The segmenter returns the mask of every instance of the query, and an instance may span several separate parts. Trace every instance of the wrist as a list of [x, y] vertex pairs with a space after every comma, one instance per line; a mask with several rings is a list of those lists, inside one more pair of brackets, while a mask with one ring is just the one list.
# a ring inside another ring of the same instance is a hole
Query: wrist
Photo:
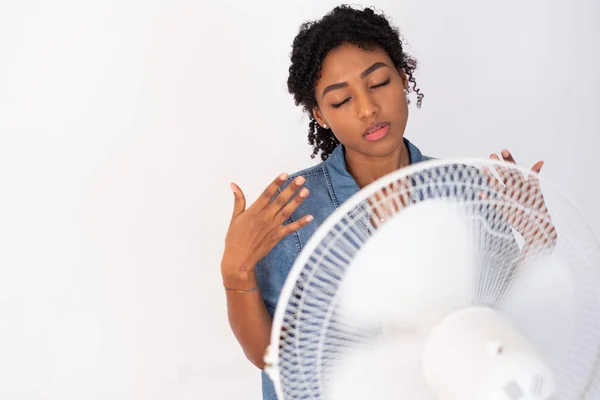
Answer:
[[226, 289], [236, 291], [241, 291], [250, 292], [256, 290], [258, 282], [254, 273], [253, 272], [248, 274], [243, 275], [239, 275], [229, 276], [223, 275], [223, 285]]
[[222, 268], [221, 268], [223, 283], [226, 287], [234, 288], [242, 290], [254, 288], [256, 286], [257, 282], [256, 276], [253, 268], [245, 265], [227, 264], [222, 264]]

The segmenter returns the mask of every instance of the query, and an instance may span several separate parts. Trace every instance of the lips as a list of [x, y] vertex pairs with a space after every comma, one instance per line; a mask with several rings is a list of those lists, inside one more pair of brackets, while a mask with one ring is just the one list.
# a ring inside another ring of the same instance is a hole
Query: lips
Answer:
[[373, 124], [364, 132], [363, 137], [370, 141], [375, 141], [380, 139], [386, 136], [388, 132], [389, 127], [389, 123], [385, 122]]

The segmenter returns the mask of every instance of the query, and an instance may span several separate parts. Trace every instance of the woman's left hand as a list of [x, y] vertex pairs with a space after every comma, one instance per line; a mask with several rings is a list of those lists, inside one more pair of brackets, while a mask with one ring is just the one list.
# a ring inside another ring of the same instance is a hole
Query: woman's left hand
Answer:
[[[542, 194], [537, 176], [540, 172], [544, 161], [539, 161], [530, 168], [533, 173], [526, 176], [514, 169], [495, 167], [502, 181], [492, 175], [489, 169], [485, 168], [483, 172], [487, 177], [492, 189], [502, 198], [507, 198], [512, 203], [496, 205], [502, 215], [524, 238], [526, 247], [553, 248], [557, 239], [557, 232], [552, 222]], [[503, 160], [504, 162], [516, 164], [512, 155], [507, 149], [501, 152], [502, 159], [494, 153], [489, 157], [494, 160]]]

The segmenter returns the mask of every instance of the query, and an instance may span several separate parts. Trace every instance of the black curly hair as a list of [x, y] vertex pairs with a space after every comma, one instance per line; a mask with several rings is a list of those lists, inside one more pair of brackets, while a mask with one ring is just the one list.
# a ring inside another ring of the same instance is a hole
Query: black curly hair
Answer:
[[287, 83], [289, 92], [293, 95], [296, 105], [301, 105], [310, 118], [308, 137], [309, 144], [313, 146], [312, 159], [320, 152], [322, 160], [326, 160], [339, 142], [330, 129], [325, 129], [319, 125], [312, 114], [312, 110], [317, 104], [314, 92], [316, 83], [320, 76], [322, 62], [329, 51], [345, 43], [352, 43], [366, 50], [378, 47], [386, 51], [397, 69], [403, 70], [417, 95], [417, 107], [420, 107], [424, 96], [416, 84], [413, 73], [417, 66], [417, 61], [403, 50], [402, 40], [397, 28], [391, 26], [386, 16], [382, 13], [377, 13], [371, 8], [358, 9], [347, 5], [342, 5], [335, 8], [320, 20], [307, 22], [301, 25], [300, 30], [293, 42], [289, 75]]

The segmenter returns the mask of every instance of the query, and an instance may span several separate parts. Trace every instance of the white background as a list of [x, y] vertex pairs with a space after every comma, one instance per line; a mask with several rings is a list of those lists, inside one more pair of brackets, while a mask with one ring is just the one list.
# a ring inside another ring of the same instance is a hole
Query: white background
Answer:
[[[321, 16], [338, 3], [323, 0], [281, 1], [65, 1], [1, 1], [0, 14], [0, 399], [259, 399], [259, 372], [245, 360], [228, 327], [219, 263], [232, 204], [228, 183], [235, 179], [251, 201], [274, 176], [312, 165], [306, 138], [307, 122], [285, 89], [291, 43], [301, 21]], [[526, 167], [541, 159], [547, 161], [542, 173], [569, 194], [582, 207], [596, 231], [600, 230], [598, 147], [600, 143], [600, 4], [594, 0], [520, 0], [486, 1], [405, 0], [375, 2], [399, 25], [420, 65], [417, 80], [426, 96], [421, 110], [412, 109], [406, 135], [427, 154], [438, 157], [484, 157], [507, 146]]]

